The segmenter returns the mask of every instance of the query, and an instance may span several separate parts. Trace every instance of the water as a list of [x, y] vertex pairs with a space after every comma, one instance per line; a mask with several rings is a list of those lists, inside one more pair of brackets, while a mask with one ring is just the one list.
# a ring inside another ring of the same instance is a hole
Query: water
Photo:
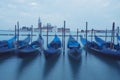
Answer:
[[[89, 54], [88, 52], [86, 57], [86, 53], [83, 49], [82, 52], [82, 56], [80, 62], [72, 61], [72, 60], [68, 58], [67, 52], [67, 48], [64, 56], [61, 52], [61, 54], [58, 59], [52, 60], [46, 60], [43, 54], [37, 56], [32, 58], [19, 58], [16, 56], [9, 56], [2, 58], [0, 58], [0, 80], [119, 80], [120, 78], [120, 61], [118, 61], [102, 58], [104, 57], [97, 56], [90, 53]], [[44, 35], [44, 44], [45, 42], [44, 47], [46, 47], [46, 38]], [[51, 41], [53, 37], [49, 37], [49, 42]], [[33, 40], [37, 39], [37, 37], [35, 35]], [[5, 37], [1, 36], [0, 37], [4, 38]], [[8, 39], [10, 36], [7, 37], [7, 38]], [[67, 42], [67, 37], [66, 40]], [[52, 32], [51, 34], [53, 34]], [[23, 36], [22, 38], [24, 38]]]

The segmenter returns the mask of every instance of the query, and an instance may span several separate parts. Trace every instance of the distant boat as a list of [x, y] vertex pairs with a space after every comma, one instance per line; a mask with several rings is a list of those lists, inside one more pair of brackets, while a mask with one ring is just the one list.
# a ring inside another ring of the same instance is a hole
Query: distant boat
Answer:
[[79, 43], [74, 39], [72, 35], [70, 35], [68, 41], [67, 45], [68, 51], [68, 53], [69, 57], [70, 57], [76, 60], [79, 60], [81, 56], [81, 51], [83, 50], [80, 49], [81, 47]]
[[30, 45], [28, 45], [25, 47], [18, 49], [18, 55], [19, 57], [23, 57], [34, 56], [41, 52], [42, 47], [43, 49], [43, 44], [44, 42], [42, 37], [40, 35], [37, 40], [32, 42]]
[[60, 55], [61, 51], [61, 42], [60, 38], [56, 35], [55, 35], [53, 40], [49, 43], [46, 50], [44, 50], [44, 54], [46, 58], [56, 57]]
[[115, 59], [120, 59], [120, 50], [112, 49], [108, 47], [105, 46], [107, 45], [103, 45], [101, 46], [96, 43], [97, 42], [91, 41], [93, 42], [88, 41], [84, 38], [81, 36], [80, 35], [80, 39], [82, 43], [83, 44], [85, 49], [88, 51], [97, 55], [101, 55], [101, 56], [110, 58]]

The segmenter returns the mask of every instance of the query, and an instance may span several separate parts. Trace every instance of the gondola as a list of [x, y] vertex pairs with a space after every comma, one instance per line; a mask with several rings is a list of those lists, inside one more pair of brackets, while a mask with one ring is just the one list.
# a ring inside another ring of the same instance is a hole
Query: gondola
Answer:
[[117, 38], [120, 42], [120, 37], [117, 33]]
[[94, 37], [96, 42], [99, 44], [97, 45], [101, 45], [106, 43], [104, 40], [99, 37], [95, 35]]
[[68, 51], [68, 56], [74, 59], [75, 60], [79, 60], [81, 56], [81, 50], [82, 52], [80, 44], [74, 39], [72, 35], [70, 35], [68, 41], [67, 45]]
[[81, 42], [84, 46], [84, 50], [85, 49], [89, 52], [94, 54], [99, 55], [103, 57], [114, 59], [115, 59], [119, 60], [120, 58], [120, 50], [112, 49], [108, 47], [105, 46], [107, 45], [103, 45], [101, 46], [97, 44], [97, 43], [93, 41], [91, 42], [87, 40], [81, 36], [80, 37]]
[[[120, 50], [120, 46], [118, 42], [118, 44], [113, 44], [112, 42], [108, 41], [107, 42], [102, 39], [99, 37], [95, 35], [94, 37], [97, 44], [102, 47], [103, 46], [107, 48], [113, 48], [117, 50]], [[117, 39], [119, 40], [118, 36]]]
[[[16, 41], [16, 39], [17, 37], [16, 36], [12, 37], [12, 38], [6, 41], [5, 41], [5, 44], [7, 44], [7, 45], [5, 45], [3, 44], [4, 46], [2, 46], [0, 47], [0, 54], [2, 57], [3, 55], [6, 56], [6, 55], [11, 55], [11, 54], [13, 55], [13, 54], [16, 54], [18, 52], [18, 49], [22, 48], [28, 45], [30, 41], [30, 35], [27, 36], [24, 40]], [[7, 43], [6, 43], [7, 42]]]
[[55, 35], [53, 40], [48, 44], [47, 49], [44, 49], [44, 54], [47, 59], [52, 57], [56, 57], [60, 55], [61, 51], [61, 42], [60, 38], [56, 35]]
[[28, 34], [26, 38], [22, 40], [18, 40], [16, 43], [16, 45], [17, 49], [21, 49], [29, 45], [31, 37], [30, 38], [30, 34]]
[[19, 57], [26, 57], [35, 56], [40, 52], [41, 52], [42, 47], [43, 49], [43, 44], [44, 42], [42, 37], [40, 35], [39, 38], [35, 41], [34, 41], [30, 44], [25, 47], [18, 49], [18, 53], [17, 53]]
[[0, 46], [0, 56], [3, 56], [4, 54], [4, 56], [13, 54], [15, 50], [14, 43], [16, 39], [16, 36], [12, 37], [11, 39], [7, 40], [1, 41]]
[[4, 41], [0, 41], [0, 48], [3, 47], [8, 46], [8, 44], [7, 40], [2, 40]]
[[13, 37], [7, 40], [4, 40], [0, 41], [0, 48], [5, 47], [9, 46], [7, 45], [11, 46], [8, 44], [11, 44], [16, 40], [16, 36], [13, 36]]
[[0, 41], [0, 48], [3, 47], [7, 47], [9, 45], [7, 44], [11, 42], [12, 43], [16, 38], [16, 36], [13, 36], [13, 37], [7, 40], [4, 40]]

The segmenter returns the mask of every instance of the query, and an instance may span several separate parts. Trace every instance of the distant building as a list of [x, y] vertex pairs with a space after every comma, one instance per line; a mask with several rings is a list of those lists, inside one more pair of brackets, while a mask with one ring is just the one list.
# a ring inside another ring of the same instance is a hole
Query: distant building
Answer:
[[[106, 31], [106, 30], [95, 30], [93, 29], [94, 32], [101, 33], [105, 33]], [[113, 31], [111, 30], [107, 30], [107, 34], [108, 33], [111, 33]], [[80, 31], [84, 33], [85, 31], [86, 33], [86, 30], [82, 30]], [[87, 32], [91, 32], [93, 30], [87, 30], [88, 31]], [[115, 31], [116, 31], [116, 30], [115, 29]]]
[[[53, 26], [49, 26], [48, 29], [49, 32], [52, 32], [54, 27]], [[47, 31], [47, 26], [43, 26], [42, 29], [42, 31]]]
[[19, 30], [22, 31], [30, 31], [31, 29], [31, 28], [24, 26]]
[[[57, 28], [57, 32], [63, 32], [64, 30], [64, 28]], [[70, 28], [65, 28], [65, 32], [70, 32]]]
[[42, 30], [43, 31], [47, 31], [47, 29], [48, 27], [48, 31], [51, 32], [52, 32], [55, 26], [50, 25], [52, 24], [48, 24], [45, 26], [41, 26], [41, 22], [38, 27], [39, 28], [34, 28], [34, 31], [38, 31]]
[[38, 28], [34, 28], [35, 33], [36, 31], [40, 31], [40, 29]]
[[81, 30], [81, 32], [84, 32], [84, 30]]
[[[105, 33], [106, 31], [106, 30], [94, 30], [95, 32], [100, 33]], [[108, 33], [111, 33], [113, 31], [111, 30], [107, 30], [107, 34]]]
[[[83, 32], [81, 33], [86, 32], [86, 30], [82, 30], [79, 32]], [[92, 30], [87, 30], [87, 32], [90, 32]]]

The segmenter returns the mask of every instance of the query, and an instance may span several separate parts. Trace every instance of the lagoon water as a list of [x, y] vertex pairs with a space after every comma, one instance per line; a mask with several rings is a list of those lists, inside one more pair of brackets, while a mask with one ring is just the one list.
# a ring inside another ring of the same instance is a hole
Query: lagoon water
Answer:
[[[14, 55], [15, 56], [0, 57], [0, 80], [120, 80], [120, 61], [117, 61], [109, 59], [105, 59], [104, 57], [100, 57], [87, 52], [87, 56], [86, 54], [86, 51], [82, 50], [81, 60], [79, 62], [73, 61], [72, 60], [68, 58], [67, 51], [67, 47], [64, 56], [62, 52], [58, 59], [54, 60], [46, 60], [42, 52], [41, 54], [40, 54], [35, 57], [31, 58], [18, 58], [18, 57]], [[4, 39], [8, 39], [12, 36], [0, 36], [1, 41], [2, 40]], [[46, 36], [43, 36], [44, 40], [44, 48], [46, 48]], [[53, 36], [50, 36], [49, 39], [49, 43], [53, 38]], [[33, 40], [37, 39], [37, 36], [33, 36]], [[26, 36], [20, 36], [20, 39], [22, 39]], [[13, 32], [5, 32], [8, 33], [15, 33]], [[67, 36], [66, 38], [66, 43], [67, 41]], [[78, 38], [79, 40], [80, 43], [80, 38]], [[0, 32], [0, 34], [2, 33], [4, 32]], [[55, 34], [55, 33], [51, 33], [51, 34]], [[24, 34], [23, 32], [20, 33]], [[57, 33], [57, 34], [61, 34], [59, 33]], [[37, 34], [39, 33], [34, 33]], [[45, 34], [47, 33], [42, 33]]]

